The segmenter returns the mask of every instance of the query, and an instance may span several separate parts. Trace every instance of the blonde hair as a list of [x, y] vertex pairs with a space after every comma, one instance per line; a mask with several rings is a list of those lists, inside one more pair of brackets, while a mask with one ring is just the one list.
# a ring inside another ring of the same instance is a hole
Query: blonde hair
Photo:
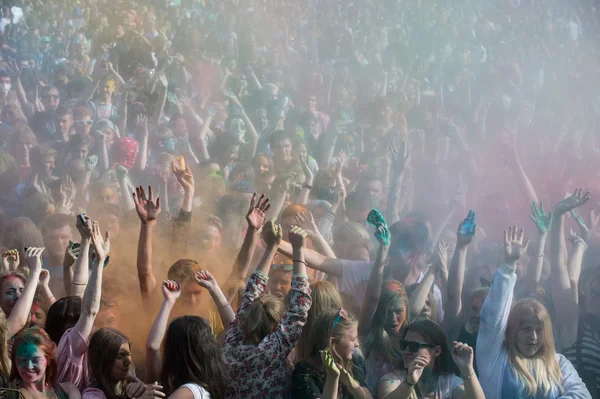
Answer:
[[307, 315], [307, 320], [296, 346], [296, 361], [306, 361], [314, 352], [313, 347], [315, 342], [315, 338], [318, 331], [318, 319], [328, 312], [338, 310], [342, 305], [342, 298], [334, 285], [326, 281], [316, 281], [310, 285], [311, 291], [312, 304]]
[[5, 313], [0, 309], [0, 374], [4, 380], [4, 381], [8, 382], [11, 372], [11, 362], [9, 356], [8, 341], [10, 337], [8, 335], [8, 331], [7, 318]]
[[345, 312], [343, 316], [340, 316], [340, 308], [334, 310], [330, 309], [323, 314], [315, 321], [315, 325], [313, 339], [310, 346], [311, 350], [311, 355], [319, 355], [319, 351], [328, 349], [336, 362], [342, 365], [342, 367], [352, 375], [353, 364], [352, 360], [341, 358], [335, 350], [333, 343], [336, 341], [341, 341], [351, 328], [357, 328], [358, 322], [354, 316]]
[[[527, 396], [536, 397], [540, 390], [546, 396], [556, 388], [562, 395], [562, 374], [556, 356], [552, 325], [550, 316], [547, 310], [541, 303], [534, 299], [523, 299], [515, 304], [509, 315], [505, 334], [506, 344], [508, 348], [510, 363], [516, 376], [524, 388]], [[533, 357], [525, 357], [518, 349], [516, 344], [518, 332], [524, 319], [532, 316], [536, 317], [542, 325], [542, 344]]]
[[258, 344], [268, 335], [274, 331], [283, 316], [284, 310], [283, 302], [278, 297], [269, 294], [257, 299], [251, 304], [246, 316], [240, 326], [242, 331], [244, 344]]

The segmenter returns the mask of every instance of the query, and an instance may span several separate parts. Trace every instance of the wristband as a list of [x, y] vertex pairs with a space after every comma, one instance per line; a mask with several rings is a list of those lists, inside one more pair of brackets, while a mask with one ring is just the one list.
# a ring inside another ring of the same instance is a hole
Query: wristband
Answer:
[[411, 387], [414, 387], [415, 385], [416, 384], [411, 384], [408, 380], [408, 379], [404, 381], [405, 383]]
[[472, 377], [475, 373], [474, 369], [467, 377], [460, 376], [463, 378], [463, 381], [466, 381], [472, 378]]
[[302, 263], [306, 266], [308, 267], [308, 265], [306, 261], [300, 260], [295, 259], [294, 261], [293, 259], [293, 262], [297, 262]]

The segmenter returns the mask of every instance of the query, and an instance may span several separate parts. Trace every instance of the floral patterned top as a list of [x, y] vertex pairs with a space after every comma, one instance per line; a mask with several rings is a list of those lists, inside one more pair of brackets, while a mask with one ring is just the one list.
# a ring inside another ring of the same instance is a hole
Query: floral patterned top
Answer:
[[285, 397], [292, 371], [288, 365], [287, 358], [297, 342], [307, 318], [307, 313], [312, 303], [308, 277], [304, 274], [297, 274], [293, 275], [289, 301], [289, 307], [276, 330], [267, 336], [258, 345], [244, 345], [242, 332], [240, 326], [245, 317], [251, 304], [266, 293], [268, 276], [259, 271], [254, 271], [249, 280], [241, 304], [234, 321], [226, 332], [222, 353], [228, 368], [232, 382], [227, 394], [228, 398], [260, 399]]

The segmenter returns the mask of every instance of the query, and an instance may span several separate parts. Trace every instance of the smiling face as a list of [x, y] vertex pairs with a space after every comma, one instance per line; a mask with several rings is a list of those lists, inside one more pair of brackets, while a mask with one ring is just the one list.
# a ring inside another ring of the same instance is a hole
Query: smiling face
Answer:
[[16, 303], [22, 294], [24, 289], [24, 284], [20, 277], [14, 276], [8, 276], [2, 283], [0, 287], [2, 291], [2, 300], [1, 305], [2, 309], [8, 317], [10, 315]]
[[25, 385], [33, 384], [44, 379], [47, 365], [47, 361], [44, 351], [33, 343], [25, 342], [16, 348], [16, 356], [17, 370], [20, 377]]
[[130, 366], [132, 362], [130, 344], [126, 342], [122, 344], [116, 357], [110, 372], [110, 379], [113, 381], [121, 381], [125, 380], [128, 375]]
[[534, 356], [543, 344], [543, 326], [539, 319], [535, 316], [530, 316], [522, 319], [519, 327], [517, 331], [516, 344], [517, 349], [526, 357], [530, 357]]
[[351, 360], [355, 349], [359, 347], [358, 335], [357, 326], [354, 326], [347, 331], [339, 340], [332, 338], [333, 342], [333, 348], [336, 354], [342, 359], [347, 360]]

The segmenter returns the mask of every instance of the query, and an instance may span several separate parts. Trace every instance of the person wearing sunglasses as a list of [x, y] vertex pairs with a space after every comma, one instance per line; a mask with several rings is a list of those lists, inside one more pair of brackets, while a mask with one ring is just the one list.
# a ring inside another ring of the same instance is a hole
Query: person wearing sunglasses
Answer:
[[292, 286], [289, 297], [287, 310], [281, 300], [273, 295], [266, 294], [267, 278], [273, 257], [282, 238], [281, 228], [271, 220], [264, 225], [262, 235], [267, 247], [261, 260], [249, 279], [238, 312], [234, 321], [226, 332], [222, 351], [232, 382], [229, 388], [228, 398], [261, 399], [286, 397], [288, 383], [291, 376], [291, 371], [288, 365], [288, 357], [299, 338], [312, 302], [304, 258], [307, 233], [297, 226], [290, 228], [289, 239], [293, 248], [293, 271]]
[[[407, 399], [411, 398], [462, 399], [486, 399], [473, 367], [474, 350], [466, 344], [454, 341], [451, 351], [448, 346], [446, 336], [442, 328], [432, 320], [426, 319], [420, 319], [408, 325], [404, 331], [400, 343], [403, 364], [401, 368], [383, 376], [378, 385], [377, 392], [377, 399]], [[459, 367], [462, 378], [453, 374], [450, 369], [452, 360]]]
[[73, 108], [73, 124], [76, 133], [83, 134], [86, 136], [89, 136], [93, 123], [92, 116], [92, 111], [88, 108], [84, 106], [81, 106]]
[[308, 340], [306, 346], [311, 348], [311, 353], [307, 359], [296, 364], [292, 377], [292, 398], [318, 398], [322, 399], [370, 397], [366, 384], [365, 377], [364, 360], [357, 350], [359, 346], [358, 335], [358, 321], [341, 307], [337, 310], [327, 312], [316, 320], [312, 335]]
[[[529, 298], [520, 300], [513, 305], [513, 294], [517, 278], [517, 262], [526, 252], [529, 243], [524, 243], [524, 231], [515, 225], [504, 232], [504, 265], [498, 268], [493, 278], [489, 293], [482, 307], [477, 342], [477, 364], [479, 375], [487, 398], [542, 398], [547, 399], [568, 398], [591, 399], [592, 396], [570, 361], [565, 356], [556, 353], [552, 320], [549, 311], [536, 299]], [[564, 270], [567, 287], [553, 290], [553, 296], [560, 296], [564, 290], [571, 298], [572, 294], [565, 263]], [[576, 198], [567, 198], [569, 206], [581, 200]], [[561, 251], [557, 248], [560, 244], [556, 240], [556, 256]], [[555, 209], [554, 217], [562, 219], [562, 215], [558, 216]], [[553, 229], [562, 229], [564, 225], [560, 224]], [[562, 262], [557, 259], [550, 262]], [[560, 274], [559, 270], [552, 271]]]

